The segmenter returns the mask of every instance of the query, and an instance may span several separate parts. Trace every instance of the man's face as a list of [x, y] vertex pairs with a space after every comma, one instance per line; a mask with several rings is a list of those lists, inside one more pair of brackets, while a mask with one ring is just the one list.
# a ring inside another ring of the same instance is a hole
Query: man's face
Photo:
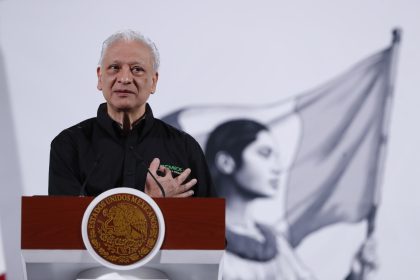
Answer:
[[158, 73], [153, 70], [153, 59], [150, 48], [143, 43], [136, 41], [127, 41], [121, 40], [114, 43], [107, 48], [103, 57], [102, 64], [97, 68], [98, 82], [97, 89], [102, 90], [104, 97], [107, 102], [108, 111], [118, 112], [125, 111], [139, 114], [143, 114], [145, 109], [145, 105], [151, 93], [155, 93], [158, 77]]

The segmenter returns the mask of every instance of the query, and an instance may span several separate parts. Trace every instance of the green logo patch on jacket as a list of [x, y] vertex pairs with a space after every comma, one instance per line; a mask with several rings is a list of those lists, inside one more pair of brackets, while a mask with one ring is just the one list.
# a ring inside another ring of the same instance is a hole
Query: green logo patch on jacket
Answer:
[[174, 165], [168, 164], [160, 164], [163, 166], [169, 169], [171, 172], [179, 175], [180, 174], [184, 171], [184, 169], [180, 167]]

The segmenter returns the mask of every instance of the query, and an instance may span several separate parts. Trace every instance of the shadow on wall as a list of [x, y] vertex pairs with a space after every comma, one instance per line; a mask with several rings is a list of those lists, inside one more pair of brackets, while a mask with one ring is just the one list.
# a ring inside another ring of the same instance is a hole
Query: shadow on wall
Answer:
[[5, 64], [2, 50], [0, 47], [0, 126], [2, 131], [0, 139], [0, 217], [3, 240], [4, 254], [6, 262], [6, 274], [8, 279], [23, 280], [23, 266], [20, 253], [20, 218], [21, 206], [22, 184], [18, 158], [17, 145], [12, 114], [11, 105], [7, 83]]

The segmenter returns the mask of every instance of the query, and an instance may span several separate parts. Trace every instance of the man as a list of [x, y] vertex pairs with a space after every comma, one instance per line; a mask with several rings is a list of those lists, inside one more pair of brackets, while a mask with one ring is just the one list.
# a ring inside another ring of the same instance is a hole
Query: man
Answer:
[[149, 96], [155, 92], [158, 80], [159, 54], [153, 42], [136, 31], [122, 31], [114, 34], [104, 41], [97, 70], [98, 82], [97, 88], [102, 91], [106, 103], [99, 105], [97, 117], [86, 120], [61, 132], [51, 143], [49, 178], [49, 195], [90, 195], [95, 196], [109, 189], [117, 187], [129, 187], [136, 188], [154, 197], [168, 196], [175, 197], [210, 196], [212, 183], [203, 153], [197, 142], [189, 135], [176, 129], [153, 117], [152, 110], [147, 103]]

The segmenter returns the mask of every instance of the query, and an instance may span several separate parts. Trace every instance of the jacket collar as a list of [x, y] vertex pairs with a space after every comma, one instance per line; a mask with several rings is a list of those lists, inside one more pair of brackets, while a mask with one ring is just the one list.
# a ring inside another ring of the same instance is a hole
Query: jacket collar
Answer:
[[[119, 124], [110, 117], [107, 112], [107, 103], [102, 103], [99, 107], [97, 113], [97, 119], [99, 124], [106, 132], [112, 136], [117, 139], [121, 139], [122, 135], [122, 130]], [[134, 127], [130, 133], [137, 133], [140, 139], [146, 135], [150, 130], [153, 126], [154, 118], [152, 110], [148, 103], [146, 105], [146, 110], [143, 119], [138, 122]]]

